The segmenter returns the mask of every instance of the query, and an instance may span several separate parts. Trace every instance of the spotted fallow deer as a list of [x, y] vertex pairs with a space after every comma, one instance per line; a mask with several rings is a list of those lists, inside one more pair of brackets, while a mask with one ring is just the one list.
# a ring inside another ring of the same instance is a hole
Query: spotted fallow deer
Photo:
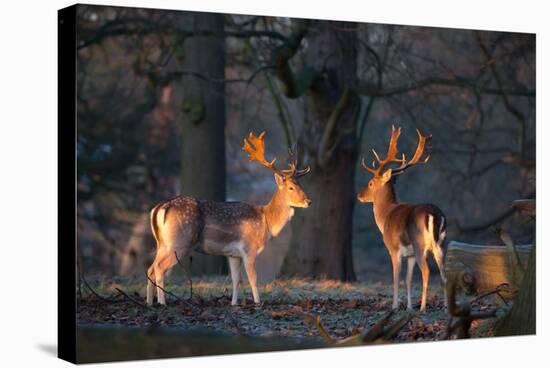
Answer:
[[[398, 203], [394, 188], [394, 178], [412, 166], [428, 162], [429, 156], [421, 160], [427, 138], [417, 130], [419, 141], [415, 154], [411, 160], [407, 161], [403, 153], [402, 158], [397, 158], [398, 150], [397, 145], [401, 130], [392, 126], [392, 133], [386, 158], [382, 160], [373, 148], [372, 151], [378, 163], [378, 167], [373, 161], [371, 168], [366, 165], [363, 158], [362, 166], [374, 176], [358, 195], [358, 200], [363, 203], [373, 203], [373, 211], [376, 224], [383, 237], [384, 244], [389, 252], [391, 258], [393, 273], [393, 309], [398, 309], [398, 293], [401, 263], [401, 258], [407, 258], [407, 308], [412, 310], [411, 295], [412, 278], [415, 262], [419, 266], [422, 276], [422, 294], [420, 311], [425, 311], [427, 290], [429, 278], [429, 269], [426, 256], [431, 252], [439, 269], [443, 287], [446, 282], [444, 265], [446, 226], [446, 219], [442, 211], [436, 206], [432, 204], [418, 204]], [[394, 163], [400, 164], [398, 168], [384, 170], [388, 165]]]
[[296, 180], [308, 172], [310, 167], [297, 171], [297, 162], [289, 164], [289, 169], [280, 170], [275, 167], [275, 157], [270, 163], [265, 159], [264, 140], [265, 131], [258, 136], [251, 134], [244, 141], [243, 150], [247, 152], [251, 161], [256, 161], [273, 171], [276, 184], [276, 189], [269, 203], [262, 206], [256, 206], [240, 202], [217, 202], [189, 197], [178, 197], [158, 204], [150, 212], [151, 227], [157, 245], [155, 258], [147, 273], [150, 279], [147, 285], [147, 304], [152, 305], [155, 287], [157, 291], [157, 302], [165, 306], [164, 279], [165, 273], [182, 257], [189, 255], [192, 250], [206, 254], [227, 256], [232, 280], [233, 291], [231, 305], [237, 305], [241, 262], [243, 262], [249, 281], [255, 304], [261, 303], [256, 283], [256, 258], [262, 251], [268, 239], [277, 236], [293, 215], [294, 207], [307, 208], [311, 202]]

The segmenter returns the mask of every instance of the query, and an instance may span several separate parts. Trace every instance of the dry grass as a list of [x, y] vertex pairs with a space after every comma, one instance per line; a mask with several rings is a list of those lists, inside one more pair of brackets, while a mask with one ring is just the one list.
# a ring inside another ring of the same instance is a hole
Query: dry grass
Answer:
[[[374, 283], [358, 282], [353, 283], [334, 280], [318, 280], [298, 278], [288, 278], [286, 279], [278, 279], [258, 286], [261, 300], [284, 300], [290, 302], [305, 299], [350, 299], [365, 300], [370, 295], [375, 295], [391, 297], [391, 284], [379, 282]], [[108, 295], [115, 292], [116, 287], [134, 295], [138, 294], [144, 297], [146, 288], [146, 278], [137, 276], [131, 277], [119, 277], [109, 278], [98, 276], [87, 278], [90, 284], [99, 294]], [[207, 299], [213, 297], [230, 296], [232, 287], [230, 277], [226, 276], [193, 277], [193, 293]], [[181, 297], [188, 297], [190, 292], [188, 279], [181, 276], [166, 277], [165, 284], [165, 289]], [[239, 298], [251, 298], [251, 292], [247, 279], [242, 278]], [[417, 285], [414, 292], [420, 291]], [[404, 285], [402, 285], [404, 294], [405, 292]]]
[[[317, 280], [293, 278], [276, 280], [259, 286], [260, 296], [262, 303], [261, 307], [253, 307], [251, 292], [248, 284], [244, 278], [239, 298], [240, 307], [231, 307], [231, 282], [229, 277], [194, 277], [193, 282], [193, 299], [189, 300], [189, 284], [187, 279], [176, 274], [166, 279], [165, 288], [187, 302], [167, 295], [168, 307], [154, 305], [149, 309], [136, 303], [145, 303], [146, 275], [142, 277], [89, 277], [88, 282], [97, 293], [117, 302], [110, 302], [96, 298], [92, 293], [84, 291], [78, 306], [77, 319], [80, 325], [100, 325], [145, 327], [156, 325], [182, 329], [199, 328], [226, 333], [256, 336], [281, 336], [301, 338], [319, 337], [317, 329], [291, 310], [298, 308], [307, 313], [320, 316], [329, 333], [336, 338], [346, 337], [371, 327], [391, 309], [392, 289], [390, 283], [378, 282], [374, 283], [358, 282], [352, 283], [329, 280]], [[447, 321], [447, 314], [440, 285], [432, 283], [428, 296], [427, 313], [419, 315], [397, 335], [396, 341], [433, 341], [441, 339], [445, 332]], [[416, 283], [413, 290], [413, 303], [418, 310], [420, 295], [420, 284]], [[406, 290], [402, 282], [400, 292], [402, 309], [398, 314], [405, 313]], [[116, 292], [117, 287], [135, 300], [129, 300]], [[481, 307], [487, 308], [490, 304]]]

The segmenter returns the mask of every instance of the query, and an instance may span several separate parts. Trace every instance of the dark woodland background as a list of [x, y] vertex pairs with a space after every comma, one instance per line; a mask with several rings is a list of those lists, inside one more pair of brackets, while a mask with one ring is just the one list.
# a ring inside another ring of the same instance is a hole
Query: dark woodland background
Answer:
[[[385, 152], [392, 124], [404, 128], [399, 148], [410, 156], [416, 147], [416, 129], [433, 135], [430, 163], [411, 170], [398, 179], [397, 192], [401, 201], [437, 203], [449, 220], [448, 239], [491, 244], [501, 242], [490, 228], [501, 225], [517, 243], [530, 243], [534, 238], [534, 224], [527, 224], [510, 206], [514, 199], [535, 197], [535, 36], [528, 34], [265, 17], [90, 6], [77, 6], [78, 76], [77, 108], [78, 248], [80, 265], [86, 274], [117, 275], [144, 274], [155, 248], [149, 225], [148, 211], [159, 201], [181, 194], [216, 200], [236, 200], [259, 204], [267, 203], [275, 186], [271, 172], [249, 161], [241, 148], [244, 135], [266, 131], [267, 156], [285, 160], [288, 147], [297, 145], [301, 164], [311, 166], [312, 172], [300, 181], [313, 202], [308, 210], [299, 210], [280, 236], [272, 240], [258, 259], [259, 281], [269, 281], [280, 275], [366, 281], [391, 278], [389, 258], [373, 219], [371, 206], [356, 202], [356, 193], [371, 177], [359, 164], [362, 156], [372, 161], [371, 148]], [[194, 256], [190, 266], [194, 275], [227, 272], [224, 258]]]

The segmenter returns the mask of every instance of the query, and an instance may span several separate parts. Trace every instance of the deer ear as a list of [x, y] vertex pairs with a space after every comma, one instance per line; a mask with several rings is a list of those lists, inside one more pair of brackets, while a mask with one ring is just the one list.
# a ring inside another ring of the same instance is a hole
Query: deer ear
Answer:
[[280, 174], [275, 173], [274, 176], [277, 185], [280, 189], [284, 184], [284, 180], [283, 176], [279, 175]]
[[388, 182], [391, 179], [392, 175], [392, 169], [389, 169], [385, 171], [382, 176], [383, 182], [384, 184]]

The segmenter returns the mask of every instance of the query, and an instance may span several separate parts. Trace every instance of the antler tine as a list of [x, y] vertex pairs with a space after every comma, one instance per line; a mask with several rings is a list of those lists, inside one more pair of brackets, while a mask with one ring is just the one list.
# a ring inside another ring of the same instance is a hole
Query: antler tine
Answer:
[[256, 137], [252, 132], [249, 133], [249, 137], [243, 139], [243, 146], [242, 150], [247, 152], [251, 161], [256, 161], [267, 167], [276, 173], [282, 173], [274, 167], [276, 159], [275, 157], [270, 163], [265, 158], [265, 144], [264, 140], [265, 132], [264, 130], [260, 135]]
[[417, 148], [413, 157], [410, 161], [406, 162], [404, 155], [403, 158], [402, 166], [392, 172], [392, 175], [398, 175], [403, 173], [407, 169], [415, 165], [420, 164], [424, 164], [428, 162], [430, 158], [430, 155], [427, 155], [425, 159], [421, 162], [421, 158], [424, 152], [426, 141], [432, 137], [431, 135], [426, 136], [422, 136], [422, 135], [418, 129], [416, 129], [419, 139], [418, 143]]
[[296, 178], [298, 178], [305, 175], [309, 173], [311, 169], [310, 166], [307, 166], [306, 168], [299, 170], [296, 171], [294, 175], [295, 175]]
[[387, 163], [387, 162], [394, 161], [396, 156], [398, 152], [397, 145], [401, 132], [401, 128], [399, 127], [396, 131], [395, 126], [392, 125], [392, 133], [390, 141], [386, 158], [384, 161]]
[[294, 175], [296, 171], [296, 165], [293, 163], [288, 163], [289, 169], [284, 169], [280, 170], [281, 173], [288, 177], [290, 177]]
[[[361, 161], [361, 165], [364, 166], [362, 167], [373, 174], [377, 173], [376, 172], [376, 170], [374, 169], [369, 168], [368, 165], [367, 166], [364, 160], [364, 156]], [[374, 165], [374, 162], [373, 163]]]
[[379, 156], [373, 147], [372, 151], [375, 157], [378, 162], [382, 162], [384, 160], [381, 160]]
[[[256, 137], [251, 131], [248, 137], [243, 139], [243, 145], [242, 149], [247, 152], [250, 160], [258, 162], [270, 169], [275, 173], [288, 178], [291, 177], [299, 177], [304, 175], [311, 171], [309, 167], [301, 170], [297, 170], [297, 158], [292, 162], [288, 164], [289, 169], [280, 170], [275, 167], [276, 157], [269, 163], [265, 158], [265, 141], [264, 143], [265, 130]], [[292, 159], [293, 154], [293, 150], [289, 147], [289, 159]]]
[[287, 177], [291, 177], [298, 178], [305, 175], [311, 171], [309, 166], [303, 169], [297, 169], [298, 165], [298, 145], [299, 144], [295, 143], [293, 148], [291, 147], [288, 148], [289, 154], [289, 169], [279, 170]]
[[[392, 162], [396, 162], [404, 164], [406, 158], [398, 159], [396, 158], [398, 151], [397, 145], [401, 132], [401, 128], [396, 129], [394, 125], [392, 125], [392, 132], [386, 158], [385, 159], [381, 159], [377, 152], [373, 148], [372, 151], [378, 164], [378, 167], [373, 169], [370, 168], [362, 162], [363, 167], [370, 172], [375, 175], [379, 175], [386, 165]], [[374, 162], [373, 165], [374, 168]]]

